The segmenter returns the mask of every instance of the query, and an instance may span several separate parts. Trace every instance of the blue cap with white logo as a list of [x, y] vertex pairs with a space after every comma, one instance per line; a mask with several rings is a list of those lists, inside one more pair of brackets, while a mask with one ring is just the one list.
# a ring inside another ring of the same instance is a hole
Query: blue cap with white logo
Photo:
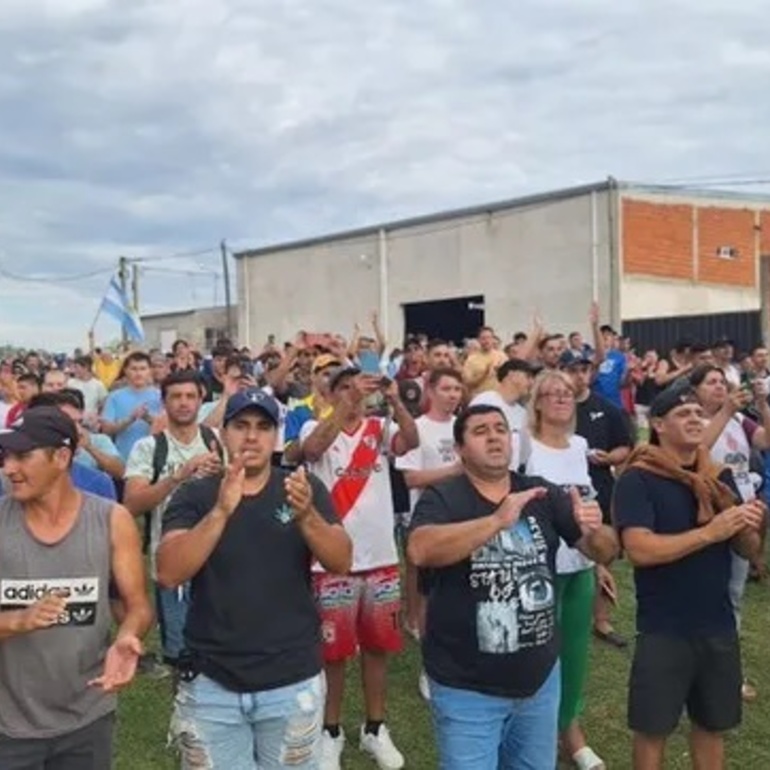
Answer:
[[261, 411], [277, 426], [280, 420], [280, 410], [277, 400], [262, 390], [256, 388], [252, 388], [237, 393], [229, 398], [226, 405], [224, 420], [224, 425], [243, 412], [250, 409]]

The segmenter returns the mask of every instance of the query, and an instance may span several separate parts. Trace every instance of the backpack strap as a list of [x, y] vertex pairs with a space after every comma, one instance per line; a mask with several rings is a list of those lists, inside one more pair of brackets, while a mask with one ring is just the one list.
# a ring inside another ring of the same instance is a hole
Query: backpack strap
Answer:
[[222, 462], [224, 462], [224, 450], [222, 445], [214, 430], [207, 425], [201, 424], [200, 426], [200, 431], [201, 437], [207, 449], [211, 448], [212, 443], [216, 446], [216, 450]]
[[153, 472], [151, 482], [152, 485], [156, 484], [158, 481], [168, 458], [168, 439], [164, 430], [156, 435], [152, 461], [152, 468]]

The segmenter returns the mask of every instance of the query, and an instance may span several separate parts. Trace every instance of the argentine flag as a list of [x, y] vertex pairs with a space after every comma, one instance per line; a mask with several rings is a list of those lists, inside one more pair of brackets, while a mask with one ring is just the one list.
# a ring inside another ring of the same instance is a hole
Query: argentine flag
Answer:
[[145, 336], [140, 319], [132, 308], [125, 293], [118, 282], [117, 277], [112, 277], [108, 289], [102, 301], [101, 310], [111, 316], [120, 323], [122, 328], [131, 340], [139, 342], [143, 341]]

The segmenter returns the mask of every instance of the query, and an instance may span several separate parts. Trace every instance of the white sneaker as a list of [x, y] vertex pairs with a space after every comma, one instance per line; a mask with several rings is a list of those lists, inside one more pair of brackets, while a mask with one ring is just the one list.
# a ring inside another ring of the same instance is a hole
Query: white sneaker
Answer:
[[340, 727], [340, 733], [335, 739], [330, 735], [328, 731], [324, 730], [321, 737], [320, 752], [319, 770], [341, 770], [340, 760], [345, 744], [345, 736], [344, 731]]
[[428, 678], [424, 670], [419, 675], [418, 683], [418, 687], [420, 694], [425, 701], [429, 702], [431, 698], [430, 691], [430, 686]]
[[405, 761], [403, 756], [394, 745], [387, 727], [383, 723], [380, 727], [377, 735], [366, 733], [364, 726], [361, 727], [360, 736], [360, 749], [371, 756], [376, 762], [380, 770], [399, 770], [404, 767]]

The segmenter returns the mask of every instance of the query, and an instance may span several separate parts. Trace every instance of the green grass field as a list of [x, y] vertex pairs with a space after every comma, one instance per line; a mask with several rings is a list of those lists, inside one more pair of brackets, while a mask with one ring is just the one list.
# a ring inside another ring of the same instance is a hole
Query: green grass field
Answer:
[[[760, 696], [756, 702], [745, 707], [743, 726], [729, 739], [728, 766], [737, 770], [764, 770], [770, 767], [770, 742], [767, 737], [770, 720], [770, 667], [767, 663], [768, 602], [770, 598], [770, 585], [749, 584], [744, 611], [743, 647], [745, 672], [759, 690]], [[630, 768], [630, 742], [625, 723], [626, 686], [631, 652], [615, 650], [595, 641], [592, 648], [592, 671], [587, 695], [584, 722], [591, 745], [605, 760], [611, 770]], [[168, 682], [139, 679], [121, 698], [119, 714], [117, 770], [171, 770], [178, 767], [178, 760], [164, 747], [170, 707], [170, 686]], [[407, 767], [422, 770], [437, 767], [427, 708], [416, 690], [420, 653], [411, 641], [406, 651], [392, 662], [390, 677], [390, 726], [395, 741], [407, 758]], [[375, 765], [358, 751], [355, 735], [362, 716], [358, 672], [352, 669], [344, 722], [349, 739], [343, 762], [345, 770], [371, 770]], [[621, 593], [621, 603], [615, 626], [626, 635], [632, 635], [634, 606], [630, 574], [627, 564], [616, 569]], [[674, 769], [690, 767], [684, 725], [669, 744], [666, 767]]]

